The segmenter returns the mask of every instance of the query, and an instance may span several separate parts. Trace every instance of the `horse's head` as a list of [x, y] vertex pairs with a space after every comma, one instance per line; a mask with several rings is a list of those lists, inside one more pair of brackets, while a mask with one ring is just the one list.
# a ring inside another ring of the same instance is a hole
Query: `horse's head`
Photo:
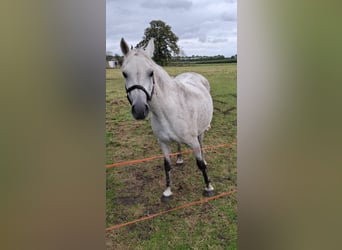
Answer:
[[154, 50], [154, 42], [152, 38], [144, 49], [140, 48], [136, 49], [130, 49], [126, 42], [122, 37], [120, 45], [122, 52], [124, 55], [124, 61], [122, 67], [122, 73], [126, 81], [125, 86], [127, 94], [127, 97], [132, 107], [132, 114], [135, 119], [140, 120], [144, 119], [147, 117], [149, 110], [149, 102], [153, 98], [154, 84], [154, 80], [153, 61], [151, 60]]

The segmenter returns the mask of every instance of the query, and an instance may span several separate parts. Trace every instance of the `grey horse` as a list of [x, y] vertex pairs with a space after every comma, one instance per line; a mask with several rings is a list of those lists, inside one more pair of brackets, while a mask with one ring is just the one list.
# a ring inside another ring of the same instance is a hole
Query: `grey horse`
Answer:
[[[207, 174], [207, 165], [203, 157], [202, 144], [205, 131], [209, 129], [213, 113], [213, 102], [210, 93], [210, 88], [208, 80], [200, 74], [190, 72], [181, 74], [174, 78], [168, 75], [166, 71], [152, 60], [154, 49], [154, 42], [152, 38], [145, 48], [130, 49], [126, 42], [122, 37], [120, 45], [124, 58], [123, 64], [121, 70], [126, 82], [125, 86], [133, 117], [138, 120], [145, 119], [151, 111], [151, 123], [153, 132], [158, 138], [159, 143], [164, 156], [164, 165], [166, 177], [166, 189], [163, 193], [162, 197], [162, 201], [167, 201], [172, 197], [171, 186], [171, 165], [169, 144], [173, 141], [178, 143], [179, 152], [181, 143], [188, 144], [194, 151], [197, 164], [203, 175], [205, 183], [203, 195], [211, 197], [214, 193], [214, 189]], [[182, 164], [183, 162], [181, 155], [178, 155], [177, 164]]]

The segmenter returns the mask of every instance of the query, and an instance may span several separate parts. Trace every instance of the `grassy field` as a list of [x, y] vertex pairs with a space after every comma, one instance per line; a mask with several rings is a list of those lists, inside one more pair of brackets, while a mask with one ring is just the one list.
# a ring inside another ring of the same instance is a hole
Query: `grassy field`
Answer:
[[[106, 243], [107, 249], [236, 249], [237, 235], [237, 200], [236, 194], [180, 210], [142, 222], [116, 229], [106, 233]], [[106, 203], [106, 219], [107, 227], [123, 223], [194, 201], [202, 199], [202, 190], [204, 186], [202, 175], [198, 169], [192, 154], [186, 154], [184, 158], [184, 166], [175, 166], [173, 157], [172, 175], [174, 198], [168, 203], [161, 203], [160, 198], [165, 186], [165, 179], [162, 159], [107, 170]], [[157, 139], [153, 134], [149, 120], [143, 121], [135, 121], [130, 112], [130, 107], [126, 98], [124, 87], [124, 80], [119, 69], [106, 69], [106, 160], [107, 164], [148, 157], [161, 154]], [[211, 128], [206, 134], [204, 141], [204, 146], [216, 145], [236, 141], [237, 118], [236, 109], [236, 64], [213, 64], [185, 67], [165, 67], [168, 73], [173, 76], [186, 71], [192, 71], [205, 75], [211, 84], [211, 92], [214, 102], [214, 113]], [[236, 188], [236, 146], [228, 148], [218, 148], [203, 153], [208, 164], [208, 172], [217, 194]], [[173, 152], [176, 152], [176, 145], [172, 145]], [[190, 149], [183, 145], [183, 150]]]

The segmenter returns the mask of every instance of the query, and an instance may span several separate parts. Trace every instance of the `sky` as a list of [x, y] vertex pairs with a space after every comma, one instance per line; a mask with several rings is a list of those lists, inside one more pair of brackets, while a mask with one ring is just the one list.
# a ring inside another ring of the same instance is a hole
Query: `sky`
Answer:
[[161, 20], [171, 27], [171, 29], [179, 39], [177, 43], [181, 50], [188, 56], [196, 55], [205, 56], [223, 55], [227, 57], [237, 54], [237, 0], [106, 0], [106, 50], [114, 54], [122, 55], [120, 48], [120, 39], [123, 37], [129, 45], [135, 45], [139, 43], [144, 35], [144, 30], [149, 27], [152, 20]]

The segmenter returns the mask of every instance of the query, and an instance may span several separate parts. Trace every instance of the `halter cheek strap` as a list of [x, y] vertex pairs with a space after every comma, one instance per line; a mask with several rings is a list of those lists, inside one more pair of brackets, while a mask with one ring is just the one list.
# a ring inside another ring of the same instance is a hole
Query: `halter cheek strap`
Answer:
[[132, 102], [129, 96], [129, 93], [134, 90], [137, 89], [142, 90], [146, 95], [148, 101], [151, 101], [152, 99], [152, 98], [154, 91], [154, 78], [153, 81], [153, 85], [151, 93], [149, 94], [147, 90], [141, 85], [134, 85], [128, 88], [126, 88], [127, 98], [130, 104], [132, 105]]

